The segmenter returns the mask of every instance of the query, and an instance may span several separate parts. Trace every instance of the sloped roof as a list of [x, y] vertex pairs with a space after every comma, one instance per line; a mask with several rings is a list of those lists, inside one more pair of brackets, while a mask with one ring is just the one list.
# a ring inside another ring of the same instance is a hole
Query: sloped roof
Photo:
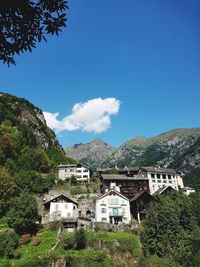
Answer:
[[149, 196], [150, 198], [154, 199], [153, 195], [152, 195], [146, 191], [143, 191], [139, 193], [134, 196], [130, 201], [131, 202], [135, 201], [136, 200], [141, 197], [141, 196], [145, 194]]
[[102, 179], [105, 180], [148, 180], [148, 178], [147, 177], [143, 177], [140, 175], [136, 175], [131, 177], [131, 176], [122, 175], [118, 174], [101, 174]]
[[108, 195], [112, 192], [113, 192], [123, 198], [127, 200], [128, 202], [129, 200], [129, 199], [119, 192], [114, 189], [110, 189], [110, 190], [97, 198], [96, 201], [99, 200], [107, 195]]
[[153, 193], [153, 195], [156, 195], [161, 194], [168, 189], [170, 189], [174, 191], [175, 191], [177, 190], [172, 187], [173, 186], [167, 185], [169, 186], [164, 186], [158, 189], [158, 190]]
[[140, 167], [140, 169], [141, 169], [148, 172], [163, 173], [175, 175], [176, 173], [177, 172], [173, 169], [168, 168], [164, 168], [151, 166], [149, 167]]
[[59, 195], [58, 195], [50, 200], [44, 203], [44, 205], [48, 204], [49, 203], [54, 202], [56, 199], [61, 197], [65, 198], [68, 202], [71, 202], [78, 206], [78, 203], [76, 202], [72, 199], [66, 195], [65, 194], [61, 194]]

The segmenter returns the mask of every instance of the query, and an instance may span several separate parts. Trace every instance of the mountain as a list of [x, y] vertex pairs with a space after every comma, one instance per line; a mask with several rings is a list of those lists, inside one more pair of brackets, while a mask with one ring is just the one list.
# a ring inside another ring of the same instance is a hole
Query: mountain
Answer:
[[[94, 157], [88, 152], [87, 148], [93, 149], [93, 142], [85, 145], [81, 144], [81, 150], [84, 150], [84, 157], [76, 146], [73, 146], [73, 154], [72, 150], [66, 149], [67, 155], [75, 158], [80, 161], [84, 160], [84, 162], [91, 166], [96, 166], [104, 168], [113, 168], [117, 165], [119, 167], [149, 166], [154, 165], [158, 165], [162, 167], [171, 167], [182, 171], [186, 174], [185, 179], [188, 185], [193, 185], [198, 183], [198, 187], [200, 188], [200, 164], [200, 128], [183, 129], [175, 129], [151, 138], [146, 138], [138, 136], [126, 142], [116, 149], [109, 150], [109, 153], [104, 153], [104, 148], [102, 145], [100, 154], [104, 154], [100, 161], [98, 157]], [[103, 141], [99, 141], [100, 143], [104, 143]]]
[[104, 161], [110, 157], [112, 153], [114, 153], [116, 149], [113, 147], [104, 142], [100, 139], [96, 139], [91, 142], [92, 143], [82, 144], [76, 144], [72, 146], [65, 149], [65, 151], [66, 155], [76, 160], [80, 161], [80, 162], [89, 166], [94, 169], [97, 168], [101, 167], [101, 165]]
[[55, 134], [47, 125], [41, 109], [40, 109], [29, 102], [25, 99], [4, 93], [0, 93], [0, 165], [7, 168], [9, 172], [13, 173], [25, 169], [29, 171], [35, 171], [41, 173], [48, 173], [60, 163], [63, 162], [75, 162], [71, 160], [65, 157], [65, 154], [63, 149], [56, 138]]

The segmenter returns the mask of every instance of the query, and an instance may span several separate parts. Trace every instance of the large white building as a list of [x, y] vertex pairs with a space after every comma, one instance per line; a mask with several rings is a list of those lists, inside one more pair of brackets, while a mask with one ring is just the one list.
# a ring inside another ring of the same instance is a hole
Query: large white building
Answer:
[[181, 175], [181, 173], [175, 171], [175, 170], [167, 168], [155, 167], [140, 167], [139, 171], [137, 172], [141, 175], [148, 178], [149, 182], [149, 188], [150, 194], [153, 194], [158, 190], [163, 187], [170, 186], [174, 188], [175, 190], [179, 191], [179, 189], [184, 188], [183, 181]]
[[114, 224], [123, 223], [127, 224], [131, 222], [130, 208], [129, 199], [124, 196], [117, 191], [113, 189], [112, 189], [107, 192], [99, 197], [96, 201], [96, 207], [95, 212], [96, 222], [105, 222]]
[[61, 164], [58, 167], [58, 178], [62, 180], [64, 180], [71, 177], [71, 176], [75, 176], [76, 177], [78, 181], [88, 181], [90, 179], [91, 171], [88, 167], [82, 164], [69, 164], [65, 165]]

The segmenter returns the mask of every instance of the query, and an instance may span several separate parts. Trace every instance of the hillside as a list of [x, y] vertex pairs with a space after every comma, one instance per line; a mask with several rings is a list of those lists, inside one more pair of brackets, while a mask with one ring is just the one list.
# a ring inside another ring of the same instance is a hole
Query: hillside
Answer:
[[116, 149], [99, 139], [94, 139], [91, 143], [83, 144], [76, 144], [72, 146], [65, 149], [65, 151], [66, 155], [76, 160], [78, 160], [82, 163], [90, 166], [95, 169], [96, 168], [101, 167], [101, 165], [104, 161], [106, 159], [110, 157], [111, 155]]
[[7, 177], [11, 175], [14, 180], [14, 186], [21, 190], [23, 189], [27, 189], [31, 192], [38, 193], [42, 192], [48, 188], [49, 184], [48, 179], [44, 180], [43, 177], [47, 176], [51, 173], [57, 173], [57, 165], [62, 162], [68, 163], [74, 162], [74, 160], [65, 157], [64, 150], [58, 142], [54, 133], [51, 129], [47, 127], [42, 111], [26, 100], [8, 94], [0, 93], [0, 172]]
[[[116, 149], [102, 161], [95, 161], [95, 157], [92, 157], [93, 164], [89, 166], [99, 166], [105, 168], [119, 166], [117, 167], [134, 166], [138, 166], [159, 165], [163, 167], [170, 167], [181, 170], [186, 174], [185, 178], [186, 184], [200, 187], [200, 179], [198, 179], [200, 172], [200, 128], [192, 128], [190, 129], [175, 129], [151, 138], [137, 137], [122, 144], [118, 149]], [[79, 155], [79, 150], [74, 147], [72, 155], [68, 149], [67, 156], [75, 157], [81, 161], [83, 160], [81, 153]], [[89, 162], [87, 158], [91, 157], [89, 153], [87, 155], [87, 149], [85, 149], [84, 160], [85, 162]], [[83, 150], [86, 146], [93, 147], [92, 141], [90, 144], [85, 145], [81, 145]]]

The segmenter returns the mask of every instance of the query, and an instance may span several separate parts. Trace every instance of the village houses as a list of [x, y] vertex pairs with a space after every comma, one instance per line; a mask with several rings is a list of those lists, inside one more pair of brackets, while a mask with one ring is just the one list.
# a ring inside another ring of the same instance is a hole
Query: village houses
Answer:
[[[184, 187], [181, 173], [169, 168], [151, 167], [136, 167], [128, 169], [129, 168], [118, 169], [117, 174], [106, 174], [107, 169], [98, 171], [101, 184], [100, 191], [100, 196], [97, 195], [96, 200], [92, 206], [79, 205], [80, 207], [78, 210], [78, 203], [65, 194], [60, 194], [53, 196], [47, 201], [44, 202], [44, 207], [49, 221], [61, 220], [63, 224], [66, 228], [76, 228], [79, 221], [83, 222], [84, 218], [81, 208], [87, 209], [86, 219], [92, 221], [109, 223], [114, 224], [119, 224], [123, 223], [127, 224], [131, 222], [131, 216], [139, 222], [146, 216], [151, 202], [155, 200], [155, 196], [159, 194], [167, 194], [173, 191], [181, 191], [187, 195], [196, 190], [190, 188]], [[70, 178], [73, 174], [77, 179], [79, 181], [89, 181], [91, 177], [91, 171], [87, 166], [80, 164], [72, 164], [68, 165], [58, 165], [58, 175], [59, 179], [64, 180]]]

